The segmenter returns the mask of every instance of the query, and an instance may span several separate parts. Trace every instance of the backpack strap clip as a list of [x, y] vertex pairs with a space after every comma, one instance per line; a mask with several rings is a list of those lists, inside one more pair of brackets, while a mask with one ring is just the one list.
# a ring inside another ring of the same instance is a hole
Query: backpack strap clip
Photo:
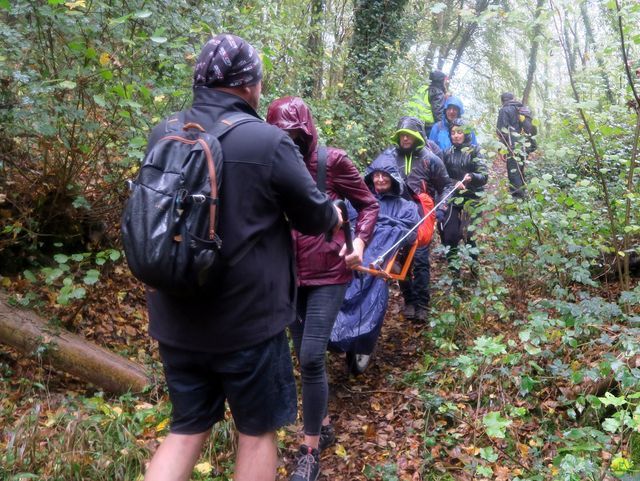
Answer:
[[205, 195], [201, 194], [194, 194], [190, 196], [193, 203], [198, 204], [204, 203], [207, 199], [207, 198]]

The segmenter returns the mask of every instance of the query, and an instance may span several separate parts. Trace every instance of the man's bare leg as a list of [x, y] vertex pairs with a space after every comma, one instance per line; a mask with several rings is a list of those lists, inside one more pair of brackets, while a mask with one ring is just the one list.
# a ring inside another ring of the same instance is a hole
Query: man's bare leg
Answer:
[[188, 481], [191, 477], [193, 469], [200, 455], [204, 443], [209, 435], [210, 429], [203, 433], [186, 435], [170, 433], [162, 443], [154, 455], [146, 472], [144, 481]]
[[277, 449], [275, 439], [275, 432], [271, 432], [258, 436], [250, 436], [239, 433], [238, 449], [236, 460], [234, 481], [274, 481], [276, 476], [277, 460]]

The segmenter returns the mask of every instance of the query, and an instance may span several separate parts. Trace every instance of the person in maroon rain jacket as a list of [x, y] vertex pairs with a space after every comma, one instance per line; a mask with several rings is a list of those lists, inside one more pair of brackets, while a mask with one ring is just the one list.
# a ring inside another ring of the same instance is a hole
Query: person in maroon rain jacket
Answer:
[[[339, 232], [328, 242], [324, 236], [307, 235], [293, 231], [299, 287], [297, 303], [299, 319], [290, 326], [294, 346], [300, 365], [302, 381], [302, 396], [304, 435], [304, 443], [301, 447], [296, 470], [290, 481], [315, 480], [319, 471], [318, 455], [320, 451], [335, 442], [335, 435], [327, 414], [328, 386], [325, 369], [325, 354], [331, 331], [345, 294], [346, 288], [353, 275], [350, 269], [361, 263], [364, 248], [371, 239], [379, 210], [378, 202], [367, 187], [358, 171], [345, 152], [335, 148], [327, 147], [326, 168], [326, 194], [332, 199], [348, 199], [358, 212], [353, 243], [353, 254], [345, 255], [343, 232]], [[318, 168], [318, 137], [310, 109], [299, 97], [286, 97], [273, 101], [267, 110], [267, 122], [281, 128], [289, 134], [301, 151], [306, 165], [313, 178], [317, 180]]]

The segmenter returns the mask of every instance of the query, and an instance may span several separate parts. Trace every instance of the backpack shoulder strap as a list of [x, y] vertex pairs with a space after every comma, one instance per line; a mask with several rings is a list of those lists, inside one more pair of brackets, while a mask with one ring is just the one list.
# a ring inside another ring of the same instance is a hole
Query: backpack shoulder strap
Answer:
[[317, 176], [316, 183], [318, 188], [321, 192], [325, 193], [326, 187], [326, 177], [327, 163], [328, 151], [326, 146], [319, 146], [317, 150]]
[[219, 139], [231, 130], [239, 125], [251, 122], [258, 122], [261, 120], [254, 116], [241, 112], [239, 112], [223, 118], [217, 122], [209, 133]]
[[[225, 135], [229, 131], [239, 125], [253, 121], [257, 122], [261, 120], [249, 114], [241, 112], [237, 112], [216, 122], [213, 128], [209, 133], [219, 139]], [[166, 118], [165, 123], [165, 133], [177, 132], [182, 131], [186, 119], [184, 111], [180, 111]]]
[[165, 123], [165, 133], [181, 131], [182, 127], [185, 123], [185, 116], [184, 111], [180, 111], [166, 118]]

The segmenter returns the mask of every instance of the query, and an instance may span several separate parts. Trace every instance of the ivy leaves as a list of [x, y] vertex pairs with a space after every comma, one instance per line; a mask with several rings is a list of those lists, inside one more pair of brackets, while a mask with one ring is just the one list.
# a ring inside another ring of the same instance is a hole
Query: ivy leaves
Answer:
[[487, 435], [491, 437], [500, 439], [504, 439], [506, 435], [506, 430], [512, 423], [510, 419], [503, 418], [499, 412], [491, 412], [483, 416], [483, 424], [485, 427]]

